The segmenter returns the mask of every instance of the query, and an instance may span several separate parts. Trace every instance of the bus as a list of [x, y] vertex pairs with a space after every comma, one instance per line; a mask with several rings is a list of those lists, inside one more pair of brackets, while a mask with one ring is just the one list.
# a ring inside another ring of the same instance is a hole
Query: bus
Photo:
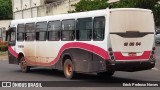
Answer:
[[9, 64], [16, 64], [20, 66], [22, 72], [27, 72], [33, 67], [47, 67], [58, 70], [62, 70], [66, 78], [70, 79], [74, 78], [77, 73], [95, 73], [99, 76], [109, 77], [113, 75], [115, 71], [126, 71], [130, 72], [146, 70], [152, 69], [155, 65], [155, 51], [154, 36], [155, 30], [153, 12], [147, 9], [133, 8], [117, 8], [115, 9], [108, 9], [96, 10], [84, 12], [65, 14], [50, 16], [31, 18], [27, 19], [15, 20], [11, 21], [11, 23], [7, 32], [7, 39], [9, 43], [8, 49], [9, 59]]

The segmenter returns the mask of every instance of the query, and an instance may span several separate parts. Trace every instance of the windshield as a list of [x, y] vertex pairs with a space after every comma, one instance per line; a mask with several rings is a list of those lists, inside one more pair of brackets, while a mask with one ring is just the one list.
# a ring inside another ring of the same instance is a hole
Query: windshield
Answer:
[[7, 38], [6, 40], [8, 41], [9, 45], [14, 46], [16, 41], [16, 28], [10, 28], [7, 32], [7, 36], [6, 34]]

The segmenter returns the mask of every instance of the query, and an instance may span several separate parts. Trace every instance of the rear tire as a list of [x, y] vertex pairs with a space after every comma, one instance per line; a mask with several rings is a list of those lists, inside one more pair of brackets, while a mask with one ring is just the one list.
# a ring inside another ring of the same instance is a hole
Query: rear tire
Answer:
[[97, 73], [98, 77], [104, 77], [105, 78], [112, 77], [115, 72], [116, 71], [107, 71], [105, 72], [101, 72]]
[[26, 73], [30, 71], [30, 66], [27, 66], [27, 63], [24, 57], [22, 57], [20, 61], [20, 67], [22, 72]]
[[68, 79], [72, 79], [76, 76], [75, 75], [73, 64], [71, 60], [70, 59], [66, 59], [64, 63], [64, 69], [63, 69], [65, 77]]

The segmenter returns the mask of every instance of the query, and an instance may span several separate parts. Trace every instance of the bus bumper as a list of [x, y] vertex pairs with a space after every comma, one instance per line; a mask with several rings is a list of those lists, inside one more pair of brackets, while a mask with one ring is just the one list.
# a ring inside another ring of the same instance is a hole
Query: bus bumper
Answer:
[[117, 71], [125, 71], [132, 72], [136, 71], [147, 70], [152, 69], [155, 65], [155, 58], [154, 60], [140, 61], [109, 61], [107, 64], [107, 68], [108, 70]]
[[19, 63], [17, 57], [16, 57], [13, 55], [8, 51], [8, 54], [9, 64], [17, 64], [18, 66]]

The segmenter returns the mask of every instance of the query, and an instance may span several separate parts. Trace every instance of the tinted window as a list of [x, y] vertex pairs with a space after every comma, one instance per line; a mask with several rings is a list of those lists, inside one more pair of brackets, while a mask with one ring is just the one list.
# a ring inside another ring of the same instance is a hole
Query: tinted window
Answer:
[[26, 32], [35, 32], [35, 24], [33, 23], [27, 23], [26, 26]]
[[61, 22], [59, 21], [50, 21], [48, 24], [48, 30], [50, 31], [61, 30]]
[[24, 40], [25, 30], [25, 25], [23, 24], [18, 24], [17, 27], [17, 41], [23, 41]]
[[24, 39], [24, 33], [17, 33], [17, 41], [23, 41]]
[[26, 26], [26, 32], [25, 36], [26, 34], [25, 39], [27, 41], [33, 41], [35, 37], [35, 24], [33, 23], [27, 23]]
[[36, 40], [41, 41], [47, 40], [46, 39], [47, 35], [47, 22], [38, 22], [36, 25]]
[[61, 22], [59, 21], [50, 21], [48, 24], [48, 40], [52, 41], [56, 41], [60, 40], [60, 36], [61, 26]]
[[46, 31], [47, 29], [47, 22], [38, 22], [36, 25], [36, 31]]
[[18, 32], [25, 32], [25, 25], [23, 24], [18, 24], [17, 29]]
[[93, 33], [94, 35], [93, 39], [96, 40], [103, 40], [104, 39], [105, 25], [105, 17], [95, 17], [94, 20], [94, 29]]
[[82, 19], [77, 19], [77, 24], [76, 37], [77, 40], [83, 40], [87, 41], [91, 40], [92, 36], [92, 18], [80, 18]]
[[75, 20], [63, 20], [62, 23], [62, 38], [61, 36], [62, 40], [67, 41], [73, 41], [75, 38]]
[[16, 43], [16, 28], [14, 26], [13, 28], [9, 28], [9, 30], [7, 32], [7, 39], [9, 43], [9, 45], [14, 46]]

